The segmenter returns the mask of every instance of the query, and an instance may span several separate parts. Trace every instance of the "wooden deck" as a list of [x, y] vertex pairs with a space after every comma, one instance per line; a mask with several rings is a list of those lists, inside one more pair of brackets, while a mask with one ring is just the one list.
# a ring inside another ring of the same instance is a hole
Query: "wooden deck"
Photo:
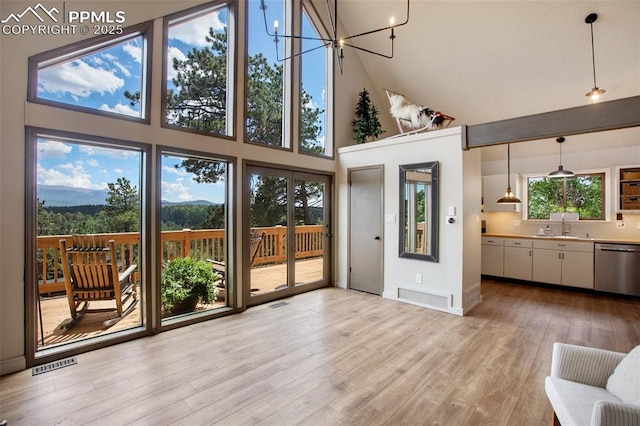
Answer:
[[[64, 327], [71, 321], [69, 306], [65, 295], [51, 297], [42, 297], [41, 302], [43, 325], [44, 342], [38, 329], [38, 348], [49, 347], [106, 334], [137, 327], [141, 325], [140, 306], [140, 299], [134, 309], [120, 321], [110, 327], [104, 328], [103, 321], [117, 317], [115, 312], [87, 313], [71, 328]], [[256, 290], [251, 294], [261, 294], [269, 292], [286, 283], [286, 263], [277, 265], [259, 266], [253, 268], [251, 276], [252, 286]], [[296, 283], [310, 282], [322, 279], [322, 258], [296, 261]], [[91, 309], [115, 307], [115, 301], [103, 302], [90, 302]], [[211, 305], [200, 305], [197, 309], [202, 310], [227, 306], [223, 299]]]

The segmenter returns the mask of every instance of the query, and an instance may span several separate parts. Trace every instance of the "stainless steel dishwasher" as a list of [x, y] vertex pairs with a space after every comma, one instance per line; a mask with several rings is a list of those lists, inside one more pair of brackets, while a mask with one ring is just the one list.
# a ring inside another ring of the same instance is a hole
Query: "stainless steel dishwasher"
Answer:
[[601, 291], [636, 296], [640, 296], [640, 245], [631, 244], [595, 243], [595, 289]]

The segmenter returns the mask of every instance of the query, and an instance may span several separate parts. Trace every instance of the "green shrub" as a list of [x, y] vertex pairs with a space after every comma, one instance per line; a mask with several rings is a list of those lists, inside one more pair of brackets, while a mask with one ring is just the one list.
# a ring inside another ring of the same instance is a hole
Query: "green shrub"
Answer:
[[218, 274], [214, 272], [210, 264], [205, 261], [197, 261], [189, 257], [172, 259], [163, 270], [161, 275], [162, 305], [165, 310], [171, 310], [175, 305], [183, 303], [186, 300], [195, 298], [198, 302], [207, 303], [212, 303], [214, 299], [215, 282], [219, 279]]

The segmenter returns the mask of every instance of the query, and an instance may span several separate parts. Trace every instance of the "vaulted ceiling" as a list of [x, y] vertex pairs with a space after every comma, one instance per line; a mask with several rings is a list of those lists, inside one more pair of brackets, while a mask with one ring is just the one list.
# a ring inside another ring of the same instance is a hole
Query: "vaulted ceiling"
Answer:
[[[593, 25], [598, 86], [607, 90], [604, 101], [640, 95], [640, 1], [519, 1], [448, 1], [410, 0], [410, 23], [397, 29], [394, 59], [389, 60], [364, 53], [358, 53], [382, 99], [386, 99], [382, 91], [383, 87], [403, 93], [416, 103], [424, 104], [456, 117], [456, 124], [475, 124], [584, 105], [590, 101], [585, 95], [593, 86], [590, 26], [585, 23], [585, 17], [594, 11], [599, 17]], [[338, 0], [339, 17], [347, 32], [352, 34], [388, 24], [390, 15], [400, 22], [405, 15], [406, 0]], [[384, 52], [388, 46], [388, 32], [356, 39], [366, 47]], [[356, 54], [354, 50], [345, 49], [345, 55]]]

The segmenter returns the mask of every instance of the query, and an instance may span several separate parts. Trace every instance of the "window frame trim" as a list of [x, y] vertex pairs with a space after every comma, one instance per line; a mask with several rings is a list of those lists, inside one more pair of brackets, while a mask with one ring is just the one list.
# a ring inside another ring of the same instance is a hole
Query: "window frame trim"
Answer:
[[[302, 106], [300, 103], [301, 98], [302, 76], [302, 57], [296, 58], [299, 62], [299, 77], [297, 109], [298, 120], [297, 133], [297, 137], [298, 154], [327, 159], [335, 159], [334, 128], [334, 93], [335, 72], [334, 59], [334, 50], [328, 47], [325, 52], [325, 67], [324, 72], [326, 85], [325, 86], [325, 102], [326, 108], [325, 113], [325, 130], [324, 153], [318, 153], [302, 150], [301, 125], [301, 120], [302, 116], [301, 111]], [[331, 37], [315, 6], [311, 1], [302, 0], [299, 14], [300, 28], [305, 14], [307, 19], [317, 34]], [[300, 43], [298, 46], [300, 50]]]
[[[160, 112], [160, 127], [195, 134], [233, 141], [237, 140], [237, 78], [238, 58], [237, 39], [237, 25], [236, 21], [238, 16], [236, 2], [232, 0], [217, 0], [186, 9], [162, 17], [162, 60]], [[231, 134], [213, 133], [167, 123], [167, 79], [169, 30], [171, 21], [175, 21], [193, 15], [205, 14], [213, 10], [227, 7], [228, 16], [227, 29], [227, 109], [226, 126]]]
[[[612, 210], [611, 206], [612, 200], [612, 189], [611, 168], [599, 168], [597, 169], [587, 169], [574, 172], [575, 176], [585, 175], [604, 174], [604, 179], [602, 189], [604, 193], [603, 202], [604, 212], [603, 219], [579, 219], [578, 223], [590, 223], [594, 224], [611, 222], [611, 214]], [[537, 223], [543, 223], [550, 222], [550, 219], [528, 219], [528, 195], [529, 191], [528, 182], [528, 178], [548, 178], [547, 173], [530, 173], [521, 175], [523, 191], [522, 198], [522, 219], [524, 222]]]
[[[45, 105], [68, 110], [150, 125], [152, 78], [153, 28], [153, 21], [148, 21], [123, 28], [122, 34], [112, 35], [102, 35], [83, 40], [33, 55], [28, 58], [27, 102]], [[102, 50], [107, 46], [118, 40], [124, 41], [141, 35], [143, 43], [142, 77], [141, 92], [141, 107], [142, 117], [138, 117], [92, 108], [42, 98], [38, 96], [38, 71], [42, 68], [38, 65], [43, 64], [51, 65], [57, 64]]]

